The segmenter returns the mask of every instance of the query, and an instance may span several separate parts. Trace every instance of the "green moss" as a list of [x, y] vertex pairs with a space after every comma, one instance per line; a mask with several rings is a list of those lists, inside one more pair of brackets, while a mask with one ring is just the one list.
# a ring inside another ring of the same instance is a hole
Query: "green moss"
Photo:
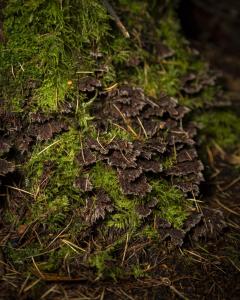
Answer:
[[137, 138], [133, 135], [133, 133], [117, 127], [113, 125], [111, 129], [109, 129], [109, 130], [104, 137], [105, 138], [109, 141], [113, 140], [114, 138], [128, 141], [132, 141]]
[[128, 9], [133, 13], [137, 15], [141, 14], [147, 9], [147, 5], [148, 5], [145, 0], [141, 1], [143, 0], [135, 1], [123, 0], [119, 0], [120, 5], [127, 9]]
[[148, 238], [149, 239], [153, 240], [154, 241], [158, 241], [159, 239], [159, 234], [156, 228], [154, 228], [154, 224], [146, 224], [148, 225], [144, 226], [143, 230], [141, 231], [140, 235]]
[[28, 262], [28, 272], [31, 272], [31, 268], [35, 268], [32, 263], [32, 257], [34, 260], [37, 264], [39, 270], [43, 272], [54, 272], [58, 271], [62, 266], [63, 259], [66, 266], [68, 264], [78, 255], [74, 250], [68, 246], [62, 243], [59, 248], [54, 251], [44, 249], [39, 243], [31, 243], [22, 248], [17, 249], [12, 247], [12, 245], [8, 244], [5, 250], [6, 255], [10, 258], [13, 263], [15, 267], [21, 267]]
[[123, 272], [122, 268], [120, 266], [116, 265], [116, 259], [114, 259], [112, 254], [114, 246], [109, 249], [105, 249], [107, 250], [100, 251], [91, 256], [89, 260], [90, 266], [95, 268], [97, 271], [98, 279], [103, 278], [110, 278], [115, 280], [116, 281], [122, 276]]
[[[36, 147], [26, 167], [27, 175], [26, 183], [31, 192], [36, 195], [35, 200], [31, 209], [32, 214], [31, 218], [40, 220], [56, 226], [55, 231], [58, 227], [57, 224], [63, 222], [71, 205], [76, 201], [81, 204], [81, 200], [78, 190], [74, 188], [73, 183], [76, 177], [80, 174], [81, 170], [77, 163], [75, 158], [81, 148], [81, 134], [77, 131], [71, 128], [70, 131], [61, 135], [50, 142], [40, 145]], [[49, 170], [47, 166], [51, 166]]]
[[110, 195], [113, 200], [117, 200], [121, 195], [120, 187], [118, 181], [116, 173], [113, 169], [107, 167], [103, 164], [102, 163], [98, 163], [91, 169], [90, 174], [90, 178], [93, 183], [95, 187], [103, 188]]
[[4, 212], [3, 220], [7, 223], [13, 225], [17, 227], [18, 226], [20, 222], [19, 217], [16, 212], [11, 211], [10, 209], [6, 209]]
[[189, 205], [186, 200], [182, 192], [178, 189], [168, 184], [167, 182], [158, 180], [151, 181], [152, 191], [149, 197], [156, 197], [158, 200], [157, 210], [154, 211], [155, 214], [163, 218], [164, 218], [176, 228], [180, 228], [182, 225], [188, 214], [187, 210]]
[[91, 180], [96, 187], [102, 187], [112, 198], [116, 207], [117, 212], [111, 215], [107, 223], [108, 226], [113, 226], [122, 229], [128, 228], [130, 230], [134, 230], [138, 228], [142, 222], [142, 221], [136, 211], [136, 206], [141, 203], [145, 203], [149, 201], [155, 196], [158, 200], [157, 208], [154, 212], [154, 214], [161, 216], [170, 222], [174, 227], [179, 228], [188, 215], [187, 210], [187, 203], [182, 192], [178, 189], [169, 185], [166, 181], [152, 180], [150, 183], [152, 187], [151, 193], [145, 199], [139, 199], [135, 197], [130, 199], [123, 195], [121, 190], [119, 184], [115, 171], [106, 167], [103, 164], [99, 163], [91, 170], [90, 175]]
[[[42, 0], [32, 1], [34, 0], [23, 1], [9, 0], [4, 10], [5, 19], [4, 22], [4, 33], [7, 40], [6, 45], [0, 44], [1, 59], [0, 66], [0, 72], [5, 75], [0, 81], [4, 98], [11, 104], [11, 100], [14, 94], [14, 103], [20, 108], [29, 93], [33, 92], [32, 97], [33, 101], [32, 105], [47, 110], [56, 110], [58, 106], [59, 101], [63, 101], [68, 92], [67, 80], [72, 79], [76, 77], [75, 72], [79, 70], [79, 66], [86, 69], [90, 65], [94, 65], [94, 60], [90, 58], [89, 52], [93, 45], [98, 46], [102, 38], [108, 34], [109, 27], [107, 14], [103, 6], [96, 0], [89, 1], [83, 0], [78, 0], [70, 3], [69, 1]], [[32, 91], [28, 90], [33, 81], [37, 88]], [[80, 61], [84, 60], [84, 64]]]
[[108, 262], [112, 261], [112, 258], [110, 254], [108, 253], [111, 251], [102, 251], [98, 253], [97, 253], [93, 256], [90, 259], [90, 264], [91, 266], [96, 268], [98, 273], [98, 276], [101, 277], [105, 273], [107, 265], [107, 261]]
[[[92, 72], [99, 67], [99, 63], [91, 54], [94, 50], [103, 54], [100, 66], [106, 66], [107, 70], [102, 79], [103, 85], [106, 87], [114, 83], [128, 80], [131, 84], [141, 85], [149, 95], [156, 97], [163, 91], [172, 96], [178, 95], [182, 76], [189, 72], [205, 72], [206, 66], [200, 59], [193, 56], [188, 49], [188, 45], [182, 34], [181, 29], [174, 12], [174, 5], [169, 3], [164, 16], [159, 19], [153, 17], [158, 9], [156, 2], [149, 3], [145, 1], [117, 1], [116, 11], [123, 12], [123, 22], [130, 31], [133, 38], [127, 39], [115, 28], [110, 33], [109, 18], [105, 9], [98, 0], [78, 0], [73, 3], [68, 1], [60, 2], [54, 0], [22, 1], [9, 0], [4, 10], [5, 18], [4, 31], [7, 41], [6, 45], [0, 45], [1, 55], [0, 70], [3, 75], [0, 80], [3, 96], [14, 110], [21, 111], [24, 101], [31, 95], [31, 111], [40, 108], [47, 110], [57, 110], [59, 102], [63, 101], [66, 97], [76, 101], [76, 94], [72, 97], [72, 92], [67, 83], [68, 79], [77, 80], [76, 72], [87, 71]], [[174, 56], [159, 62], [156, 56], [157, 50], [153, 49], [149, 52], [144, 49], [141, 39], [149, 34], [150, 27], [155, 41], [161, 41], [175, 52]], [[189, 98], [182, 100], [190, 106], [202, 106], [202, 98], [208, 98], [203, 95], [193, 101]], [[127, 68], [126, 64], [133, 55], [139, 58], [142, 63], [137, 67]], [[34, 90], [30, 86], [35, 86]]]
[[237, 146], [239, 142], [240, 136], [240, 120], [238, 115], [233, 112], [229, 111], [210, 111], [212, 112], [207, 112], [200, 115], [196, 117], [196, 121], [198, 122], [201, 127], [201, 136], [202, 142], [210, 146], [216, 143], [224, 149], [226, 150], [230, 150]]
[[[71, 248], [68, 246], [62, 243], [60, 246], [60, 248], [54, 251], [49, 251], [49, 253], [45, 254], [44, 259], [40, 260], [38, 263], [38, 268], [43, 272], [57, 272], [62, 267], [63, 259], [66, 266], [67, 265], [73, 260], [73, 259], [77, 257], [78, 254]], [[35, 259], [38, 260], [37, 256]]]
[[5, 250], [6, 255], [9, 257], [16, 267], [22, 267], [26, 262], [31, 260], [31, 257], [35, 256], [40, 254], [42, 249], [39, 243], [32, 243], [29, 245], [23, 248], [17, 249], [14, 247], [9, 243], [6, 247]]
[[90, 178], [93, 183], [95, 187], [99, 187], [102, 188], [109, 194], [113, 201], [116, 209], [116, 212], [110, 215], [107, 221], [107, 226], [111, 227], [115, 227], [119, 229], [127, 229], [130, 231], [135, 230], [139, 226], [140, 222], [140, 218], [135, 209], [137, 203], [137, 199], [130, 199], [122, 194], [122, 192], [117, 178], [116, 171], [107, 167], [100, 163], [98, 163], [90, 170]]
[[95, 128], [92, 128], [92, 129], [89, 133], [93, 138], [98, 139], [102, 143], [107, 144], [115, 139], [118, 140], [122, 140], [131, 142], [132, 141], [136, 139], [136, 136], [131, 132], [126, 130], [126, 129], [119, 127], [117, 125], [111, 124], [113, 125], [110, 125], [107, 131], [101, 134], [101, 136], [99, 136], [99, 132], [97, 132]]
[[166, 170], [170, 168], [174, 165], [175, 162], [176, 164], [176, 157], [168, 157], [162, 162], [162, 166], [164, 170]]
[[137, 278], [145, 277], [146, 276], [145, 274], [145, 270], [139, 265], [135, 265], [137, 266], [133, 266], [132, 271], [132, 276], [133, 274], [134, 278], [138, 279]]
[[137, 84], [143, 87], [146, 93], [150, 96], [154, 97], [158, 97], [162, 91], [172, 96], [176, 95], [179, 88], [179, 82], [178, 71], [175, 67], [171, 67], [166, 70], [163, 66], [159, 65], [149, 65], [145, 62], [144, 68], [137, 68], [137, 74], [133, 76], [137, 79]]
[[[180, 24], [176, 16], [174, 5], [169, 3], [166, 12], [159, 20], [159, 16], [153, 17], [158, 10], [158, 6], [155, 2], [149, 3], [145, 1], [120, 1], [124, 10], [123, 21], [126, 26], [134, 31], [134, 39], [128, 40], [122, 38], [124, 42], [118, 41], [113, 48], [115, 51], [116, 59], [112, 61], [117, 73], [116, 79], [124, 80], [128, 77], [132, 83], [143, 87], [146, 93], [150, 96], [157, 97], [163, 92], [171, 96], [177, 96], [183, 98], [180, 93], [181, 83], [181, 78], [185, 75], [192, 72], [198, 74], [207, 72], [208, 66], [200, 58], [196, 56], [189, 50], [188, 43], [182, 34]], [[210, 92], [205, 93], [205, 88], [203, 94], [199, 96], [199, 101], [190, 97], [188, 99], [184, 99], [186, 104], [191, 107], [202, 106], [207, 102], [213, 100], [209, 96]], [[170, 48], [175, 53], [172, 57], [159, 60], [157, 55], [158, 51], [156, 47], [159, 41]], [[126, 69], [126, 65], [115, 64], [118, 59], [118, 53], [126, 53], [121, 60], [121, 54], [118, 60], [123, 62], [130, 57], [134, 50], [134, 57], [137, 57], [141, 63], [134, 67]], [[144, 47], [146, 37], [151, 30], [150, 43], [148, 46], [151, 50], [147, 51]], [[117, 45], [121, 45], [119, 48]]]
[[[125, 275], [123, 267], [119, 264], [119, 258], [120, 258], [118, 254], [117, 254], [120, 248], [121, 250], [125, 244], [126, 240], [126, 234], [123, 234], [123, 235], [119, 237], [112, 243], [106, 247], [99, 250], [99, 249], [90, 255], [89, 260], [90, 266], [94, 267], [97, 271], [98, 277], [99, 278], [105, 277], [104, 278], [109, 277], [115, 280], [119, 279]], [[106, 227], [105, 234], [103, 232], [100, 234], [106, 235], [107, 238], [108, 231]], [[131, 236], [128, 231], [127, 236], [128, 234], [128, 241], [130, 240]]]
[[221, 88], [218, 86], [207, 86], [209, 87], [205, 87], [200, 94], [194, 95], [190, 97], [190, 96], [183, 95], [185, 96], [180, 95], [179, 102], [179, 104], [186, 106], [192, 109], [204, 108], [206, 106], [214, 102], [215, 99], [217, 94]]

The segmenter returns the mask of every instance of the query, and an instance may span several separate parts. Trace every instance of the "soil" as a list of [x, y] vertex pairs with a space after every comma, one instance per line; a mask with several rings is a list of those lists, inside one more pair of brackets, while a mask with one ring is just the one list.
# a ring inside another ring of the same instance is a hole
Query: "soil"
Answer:
[[[136, 299], [233, 299], [239, 299], [240, 289], [239, 265], [240, 235], [239, 219], [240, 213], [240, 180], [239, 171], [240, 157], [237, 149], [227, 152], [217, 145], [209, 149], [205, 148], [200, 150], [208, 154], [207, 159], [203, 158], [205, 166], [205, 174], [206, 181], [200, 185], [201, 198], [200, 202], [195, 202], [197, 213], [186, 227], [190, 233], [184, 243], [184, 247], [172, 249], [170, 242], [167, 247], [156, 249], [150, 253], [144, 253], [144, 241], [137, 242], [132, 245], [132, 252], [150, 256], [151, 264], [146, 266], [145, 274], [137, 279], [119, 280], [115, 282], [111, 280], [94, 281], [90, 276], [87, 280], [83, 270], [83, 276], [74, 281], [68, 278], [49, 277], [44, 279], [48, 283], [36, 288], [34, 294], [28, 293], [31, 289], [41, 278], [31, 282], [22, 282], [13, 269], [8, 264], [5, 280], [1, 282], [0, 299], [16, 299], [16, 289], [20, 288], [18, 299], [39, 299], [41, 294], [41, 299]], [[210, 44], [206, 43], [201, 47], [206, 31], [215, 33], [215, 27], [209, 25], [197, 38], [194, 32], [185, 32], [192, 43], [210, 62], [214, 67], [218, 67], [222, 73], [224, 86], [234, 109], [238, 106], [240, 99], [238, 97], [240, 77], [240, 68], [235, 68], [235, 64], [240, 66], [240, 60], [236, 55], [236, 51], [229, 51], [227, 56], [223, 54], [226, 50], [219, 46], [223, 40], [222, 35]], [[46, 121], [42, 115], [32, 116], [36, 122], [40, 122], [44, 128], [34, 127], [30, 129], [30, 139], [37, 136], [37, 140], [45, 140], [52, 137], [54, 133], [66, 130], [68, 124], [55, 118]], [[134, 180], [141, 178], [141, 173], [138, 168], [133, 167], [134, 159], [129, 156], [127, 162], [132, 162], [130, 166], [123, 166], [124, 161], [112, 155], [111, 164], [121, 163], [119, 167], [119, 178]], [[88, 221], [93, 223], [112, 209], [109, 199], [100, 189], [97, 195], [101, 201], [101, 210], [94, 215], [88, 216]], [[199, 26], [198, 20], [203, 20], [205, 14], [193, 1], [191, 9], [196, 18], [190, 23]], [[92, 191], [91, 182], [86, 182], [86, 178], [79, 178], [76, 184], [85, 188], [85, 191]], [[95, 161], [94, 155], [87, 157], [80, 154], [79, 159], [87, 167]], [[31, 142], [19, 136], [23, 153]], [[1, 160], [2, 168], [8, 172], [13, 166]], [[98, 83], [94, 82], [89, 82], [80, 88], [90, 89]], [[138, 186], [131, 192], [123, 183], [123, 190], [126, 189], [126, 193], [138, 193]], [[224, 58], [224, 62], [234, 62], [230, 66], [226, 63], [219, 66], [219, 57]], [[9, 228], [1, 228], [1, 237], [8, 234]], [[108, 145], [113, 154], [116, 146], [118, 150], [121, 145]], [[0, 250], [0, 262], [4, 264], [4, 255]], [[232, 49], [238, 49], [234, 42], [236, 38], [232, 38]], [[116, 115], [116, 111], [109, 110], [108, 114]], [[10, 285], [7, 278], [15, 277]], [[51, 130], [45, 130], [51, 121]], [[102, 156], [106, 155], [100, 149], [98, 154]], [[8, 183], [9, 178], [6, 176], [4, 184]], [[204, 214], [204, 221], [198, 216]], [[90, 147], [98, 147], [90, 142]], [[146, 191], [148, 182], [144, 181]], [[184, 16], [184, 7], [180, 14]], [[104, 120], [104, 115], [99, 117]], [[174, 169], [175, 174], [178, 169]]]

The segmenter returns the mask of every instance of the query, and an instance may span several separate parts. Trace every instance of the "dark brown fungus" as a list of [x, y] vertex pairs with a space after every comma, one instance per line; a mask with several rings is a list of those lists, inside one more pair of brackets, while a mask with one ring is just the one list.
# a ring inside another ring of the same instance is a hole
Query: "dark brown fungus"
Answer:
[[47, 121], [50, 121], [48, 120], [54, 117], [52, 116], [47, 115], [42, 112], [36, 112], [34, 113], [30, 113], [29, 118], [30, 116], [30, 121], [33, 122], [43, 123]]
[[198, 212], [194, 212], [190, 214], [185, 221], [183, 227], [183, 231], [184, 229], [185, 233], [189, 232], [189, 231], [197, 226], [200, 222], [202, 220], [203, 214]]
[[197, 153], [196, 149], [192, 148], [190, 149], [185, 149], [181, 150], [178, 154], [177, 152], [177, 161], [178, 163], [186, 161], [193, 161], [196, 157], [197, 159]]
[[226, 226], [223, 215], [221, 211], [209, 208], [204, 208], [202, 211], [203, 214], [201, 223], [200, 223], [194, 228], [192, 238], [197, 241], [201, 238], [216, 238], [222, 231]]
[[2, 138], [0, 138], [0, 155], [2, 155], [8, 152], [9, 152], [10, 148], [11, 148], [11, 144], [4, 139]]
[[92, 191], [93, 187], [91, 182], [90, 181], [88, 177], [78, 177], [75, 181], [75, 187], [79, 188], [80, 190], [84, 192], [91, 191]]
[[180, 130], [172, 130], [169, 134], [168, 139], [168, 143], [171, 145], [175, 145], [176, 143], [180, 143], [184, 144], [193, 145], [195, 144], [194, 140], [192, 140], [189, 136], [187, 132], [179, 129]]
[[33, 123], [29, 126], [28, 130], [28, 134], [33, 137], [37, 137], [35, 138], [40, 141], [47, 140], [51, 139], [52, 138], [54, 134], [58, 133], [64, 130], [67, 130], [68, 126], [63, 121], [59, 120], [51, 120], [47, 122], [42, 124]]
[[15, 165], [11, 162], [8, 161], [4, 159], [0, 159], [0, 175], [3, 176], [14, 171], [15, 169]]
[[142, 174], [142, 169], [140, 168], [130, 168], [126, 169], [118, 169], [118, 177], [120, 182], [123, 182], [124, 180], [129, 182], [133, 181], [137, 178]]
[[108, 153], [109, 149], [104, 145], [100, 143], [101, 142], [92, 138], [88, 137], [86, 141], [86, 146], [90, 148], [92, 150], [94, 150], [101, 153], [102, 154], [106, 155]]
[[105, 217], [108, 212], [112, 212], [114, 208], [111, 200], [107, 194], [104, 190], [101, 189], [97, 191], [96, 196], [87, 199], [86, 204], [86, 206], [84, 211], [85, 221], [88, 223], [93, 224], [99, 220], [100, 219], [105, 219]]
[[148, 172], [150, 171], [154, 173], [159, 173], [163, 170], [162, 165], [159, 161], [155, 160], [150, 160], [138, 159], [137, 163], [140, 168], [146, 172]]
[[123, 151], [113, 150], [111, 154], [107, 157], [108, 164], [115, 167], [124, 168], [122, 169], [129, 168], [134, 168], [137, 166], [136, 161], [136, 157], [139, 156], [140, 152], [138, 151], [124, 153]]
[[180, 163], [177, 164], [167, 170], [166, 173], [168, 175], [174, 175], [178, 176], [185, 175], [192, 173], [197, 173], [203, 170], [204, 168], [202, 163], [198, 160], [196, 161], [188, 161]]
[[79, 164], [83, 166], [87, 166], [92, 164], [96, 162], [96, 155], [89, 149], [82, 149], [77, 156], [77, 160]]
[[152, 210], [148, 207], [143, 205], [140, 205], [136, 207], [136, 211], [139, 215], [141, 218], [145, 218], [149, 216], [151, 214]]
[[193, 193], [197, 196], [199, 193], [199, 189], [198, 185], [191, 182], [185, 181], [187, 182], [180, 182], [176, 181], [178, 182], [173, 182], [173, 186], [177, 187], [178, 188], [185, 194], [189, 193]]
[[156, 46], [156, 53], [158, 60], [162, 60], [174, 56], [175, 52], [171, 49], [162, 43], [159, 42]]
[[135, 181], [130, 182], [124, 181], [126, 180], [120, 181], [120, 183], [121, 187], [124, 194], [127, 195], [134, 195], [138, 196], [143, 197], [148, 193], [151, 191], [151, 187], [147, 182], [147, 178], [144, 176], [142, 175], [135, 180]]
[[30, 145], [33, 140], [32, 138], [28, 136], [23, 134], [24, 135], [20, 135], [16, 138], [15, 143], [15, 147], [22, 153], [27, 152], [29, 149]]
[[83, 78], [82, 78], [79, 80], [78, 87], [80, 91], [85, 92], [91, 92], [95, 90], [96, 88], [101, 87], [101, 82], [97, 79], [93, 77], [88, 76]]

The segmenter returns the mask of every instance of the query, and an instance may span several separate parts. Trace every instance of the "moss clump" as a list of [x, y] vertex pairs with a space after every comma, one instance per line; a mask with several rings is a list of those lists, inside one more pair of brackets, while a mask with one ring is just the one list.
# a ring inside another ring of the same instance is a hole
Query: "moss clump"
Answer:
[[76, 71], [85, 71], [93, 68], [95, 61], [89, 54], [93, 47], [98, 47], [102, 38], [107, 35], [109, 27], [107, 14], [103, 6], [96, 0], [88, 1], [84, 0], [70, 1], [42, 0], [34, 1], [30, 0], [26, 1], [21, 1], [9, 0], [4, 10], [4, 35], [6, 40], [6, 44], [0, 44], [1, 59], [0, 66], [0, 72], [5, 75], [1, 77], [0, 84], [2, 92], [2, 96], [7, 100], [10, 106], [14, 104], [16, 109], [20, 109], [27, 97], [31, 96], [31, 106], [48, 110], [56, 110], [60, 101], [63, 101], [69, 93], [69, 87], [67, 83], [69, 79], [76, 79]]
[[89, 258], [89, 264], [97, 270], [98, 279], [101, 278], [111, 278], [115, 280], [119, 279], [124, 276], [124, 274], [125, 276], [124, 271], [123, 267], [118, 263], [119, 256], [118, 258], [116, 255], [118, 249], [123, 247], [125, 240], [126, 242], [126, 237], [123, 233], [122, 237], [118, 238], [115, 242], [103, 249], [95, 251]]
[[22, 268], [26, 262], [31, 260], [31, 257], [37, 256], [40, 254], [41, 250], [41, 248], [39, 244], [37, 243], [31, 243], [31, 244], [21, 249], [17, 249], [10, 244], [8, 246], [8, 256], [17, 267]]
[[116, 228], [121, 229], [126, 229], [130, 232], [138, 227], [140, 223], [140, 218], [136, 211], [136, 205], [139, 201], [136, 199], [130, 199], [124, 196], [120, 188], [116, 173], [113, 169], [110, 169], [102, 164], [98, 163], [92, 169], [90, 173], [90, 177], [95, 187], [102, 188], [110, 195], [114, 203], [116, 209], [116, 213], [111, 214], [107, 222], [107, 226]]
[[103, 188], [111, 197], [114, 201], [117, 213], [111, 215], [107, 223], [108, 226], [113, 226], [120, 229], [128, 229], [129, 231], [137, 229], [142, 222], [140, 217], [136, 210], [137, 205], [147, 203], [155, 196], [158, 201], [157, 208], [154, 213], [170, 222], [174, 227], [179, 228], [181, 227], [188, 214], [187, 211], [187, 203], [182, 192], [178, 189], [170, 185], [165, 181], [153, 180], [151, 181], [152, 191], [146, 198], [140, 199], [135, 197], [130, 199], [123, 195], [118, 182], [117, 176], [114, 170], [110, 169], [99, 163], [94, 167], [92, 169], [90, 173], [90, 177], [95, 186]]
[[[181, 86], [181, 80], [183, 76], [189, 73], [201, 74], [208, 72], [208, 66], [190, 51], [188, 43], [181, 32], [180, 25], [176, 17], [175, 10], [175, 4], [169, 3], [165, 12], [159, 19], [161, 12], [156, 4], [152, 3], [146, 3], [146, 1], [120, 1], [124, 12], [123, 17], [124, 23], [131, 31], [132, 37], [131, 41], [124, 41], [124, 44], [116, 42], [114, 50], [117, 51], [120, 44], [119, 51], [126, 54], [121, 62], [131, 61], [132, 55], [130, 50], [134, 50], [134, 58], [140, 61], [134, 65], [126, 72], [126, 65], [124, 71], [121, 64], [116, 64], [116, 60], [111, 61], [117, 71], [117, 78], [122, 79], [130, 77], [132, 83], [142, 86], [149, 96], [157, 97], [163, 92], [172, 96], [177, 96], [182, 95], [179, 93]], [[160, 55], [158, 47], [167, 47], [168, 51], [170, 50], [171, 54], [165, 58]], [[188, 105], [195, 108], [195, 100], [189, 98]], [[158, 13], [158, 18], [152, 18], [152, 16]], [[116, 39], [121, 41], [122, 37]], [[212, 98], [207, 100], [212, 102]], [[127, 50], [124, 53], [123, 48]]]
[[158, 200], [157, 210], [155, 211], [156, 215], [161, 216], [159, 217], [164, 218], [176, 228], [180, 228], [188, 215], [187, 211], [190, 206], [184, 196], [182, 192], [178, 189], [168, 184], [167, 182], [159, 180], [154, 180], [151, 182], [152, 188], [151, 197], [156, 197]]
[[196, 121], [200, 124], [201, 128], [201, 132], [202, 142], [211, 146], [216, 143], [221, 147], [226, 150], [230, 150], [237, 146], [239, 142], [240, 134], [240, 122], [239, 117], [236, 113], [229, 111], [209, 111], [211, 112], [206, 112], [196, 117]]
[[66, 219], [67, 213], [75, 200], [81, 203], [78, 190], [73, 185], [74, 179], [82, 172], [76, 162], [75, 157], [81, 148], [81, 134], [77, 131], [71, 128], [69, 131], [56, 138], [56, 139], [35, 148], [31, 158], [26, 166], [27, 174], [26, 183], [27, 187], [35, 196], [34, 202], [31, 211], [31, 219], [38, 219], [53, 225], [51, 230], [57, 230], [59, 225]]

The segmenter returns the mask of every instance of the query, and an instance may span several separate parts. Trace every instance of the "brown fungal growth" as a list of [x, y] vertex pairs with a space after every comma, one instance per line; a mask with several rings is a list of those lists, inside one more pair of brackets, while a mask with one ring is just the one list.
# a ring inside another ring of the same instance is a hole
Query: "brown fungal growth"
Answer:
[[106, 214], [112, 212], [114, 208], [111, 200], [108, 196], [104, 190], [98, 190], [95, 196], [92, 197], [86, 200], [86, 207], [84, 208], [83, 213], [85, 217], [85, 221], [88, 223], [93, 224], [99, 220], [100, 219], [105, 219]]
[[201, 74], [197, 76], [196, 74], [192, 73], [191, 73], [187, 75], [182, 78], [182, 90], [187, 94], [196, 94], [200, 92], [207, 86], [214, 86], [219, 75], [215, 72], [216, 73], [205, 75], [207, 74]]
[[[103, 187], [96, 187], [94, 182], [89, 178], [88, 173], [98, 162], [116, 171], [118, 182], [122, 195], [128, 197], [130, 201], [139, 201], [132, 209], [138, 219], [144, 221], [152, 218], [159, 205], [159, 199], [152, 195], [153, 191], [151, 180], [155, 177], [171, 182], [172, 187], [176, 187], [185, 193], [197, 195], [199, 191], [199, 185], [203, 178], [202, 173], [203, 167], [196, 152], [194, 138], [196, 131], [194, 124], [187, 124], [186, 129], [182, 120], [189, 111], [189, 109], [178, 104], [177, 100], [162, 94], [159, 98], [147, 97], [141, 88], [123, 85], [107, 91], [101, 91], [101, 84], [92, 77], [81, 78], [78, 89], [82, 92], [93, 92], [99, 89], [99, 94], [91, 108], [91, 113], [94, 118], [93, 123], [98, 132], [99, 138], [87, 136], [80, 139], [80, 149], [75, 157], [75, 162], [81, 171], [72, 184], [85, 198], [85, 205], [80, 214], [90, 231], [90, 227], [102, 222], [117, 211], [117, 207], [110, 190], [105, 191]], [[28, 151], [37, 143], [50, 141], [55, 135], [59, 135], [69, 131], [69, 125], [64, 116], [71, 120], [75, 107], [70, 105], [66, 102], [62, 104], [62, 111], [61, 115], [52, 114], [46, 115], [40, 112], [30, 114], [29, 122], [21, 123], [17, 115], [9, 116], [4, 116], [8, 122], [4, 124], [5, 137], [1, 142], [2, 153], [8, 153], [11, 147], [15, 147], [22, 155]], [[159, 234], [162, 240], [169, 240], [175, 247], [183, 244], [185, 234], [189, 232], [191, 228], [197, 226], [198, 222], [193, 219], [193, 225], [185, 223], [185, 229], [176, 229], [171, 223], [167, 227], [159, 224]], [[131, 140], [114, 136], [110, 141], [101, 137], [107, 133], [113, 123], [133, 137]], [[42, 188], [46, 188], [57, 165], [49, 163], [44, 164], [44, 171], [40, 179]], [[4, 174], [13, 171], [13, 165], [7, 162], [4, 166]], [[14, 141], [9, 142], [9, 133], [14, 131], [18, 136]], [[170, 160], [170, 165], [166, 166], [166, 160]], [[151, 200], [144, 203], [149, 195]], [[143, 203], [139, 203], [141, 198]]]
[[[148, 98], [140, 88], [127, 86], [123, 86], [102, 95], [100, 100], [96, 104], [98, 111], [93, 108], [97, 126], [100, 128], [108, 127], [107, 123], [112, 123], [117, 124], [130, 133], [134, 133], [134, 142], [118, 141], [114, 141], [107, 145], [100, 145], [96, 142], [91, 141], [90, 147], [101, 154], [101, 160], [106, 161], [107, 164], [118, 169], [119, 178], [120, 184], [125, 194], [131, 194], [140, 195], [140, 185], [143, 184], [142, 192], [144, 195], [152, 190], [147, 184], [148, 173], [161, 174], [163, 178], [167, 176], [174, 176], [173, 180], [174, 184], [187, 193], [192, 191], [196, 194], [198, 185], [203, 178], [189, 177], [184, 183], [182, 177], [195, 174], [200, 174], [203, 169], [203, 165], [198, 161], [193, 138], [195, 133], [195, 129], [193, 125], [185, 130], [182, 126], [181, 120], [189, 111], [189, 109], [178, 105], [177, 100], [171, 97], [163, 96], [158, 99]], [[162, 165], [165, 159], [170, 156], [173, 156], [172, 166], [164, 171]], [[147, 177], [143, 176], [145, 173]]]
[[86, 192], [92, 191], [93, 187], [91, 182], [88, 177], [78, 177], [75, 181], [74, 186], [75, 184], [75, 187], [79, 188], [81, 191]]
[[1, 138], [0, 141], [0, 154], [2, 155], [8, 152], [9, 152], [9, 151], [11, 147], [11, 145], [6, 141], [4, 140], [6, 139]]
[[130, 182], [130, 183], [138, 178], [139, 178], [143, 171], [141, 168], [135, 168], [137, 169], [131, 168], [127, 168], [129, 169], [118, 169], [118, 176], [120, 183], [122, 180], [122, 182], [126, 181]]
[[14, 171], [15, 169], [15, 167], [13, 163], [9, 162], [8, 161], [4, 159], [0, 159], [0, 175], [3, 176]]
[[129, 182], [125, 180], [124, 181], [120, 181], [120, 184], [123, 191], [123, 194], [130, 195], [135, 195], [140, 197], [144, 197], [145, 195], [151, 191], [151, 187], [147, 182], [147, 178], [143, 175], [142, 175], [133, 181]]
[[87, 166], [92, 164], [96, 162], [96, 157], [95, 155], [91, 150], [87, 149], [82, 149], [78, 155], [77, 156], [77, 161], [81, 164], [79, 165]]
[[96, 87], [101, 87], [101, 82], [97, 79], [93, 77], [88, 76], [80, 79], [78, 83], [78, 89], [83, 92], [90, 92], [94, 91]]

